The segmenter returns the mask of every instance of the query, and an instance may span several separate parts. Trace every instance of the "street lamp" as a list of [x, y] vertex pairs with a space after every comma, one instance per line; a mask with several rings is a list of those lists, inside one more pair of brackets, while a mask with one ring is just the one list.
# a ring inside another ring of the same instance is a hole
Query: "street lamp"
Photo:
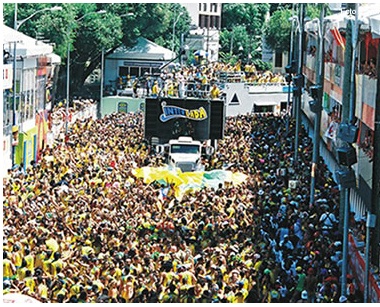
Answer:
[[14, 29], [17, 30], [21, 27], [22, 24], [33, 17], [37, 14], [44, 11], [58, 11], [62, 10], [62, 7], [60, 6], [55, 6], [50, 8], [46, 8], [39, 10], [36, 11], [32, 14], [23, 20], [17, 21], [17, 3], [15, 3], [14, 22]]
[[[68, 131], [68, 125], [69, 105], [69, 100], [70, 94], [69, 96], [70, 88], [70, 38], [68, 39], [67, 54], [67, 75], [66, 94], [66, 99], [65, 126], [65, 135], [67, 135]], [[99, 10], [101, 11], [94, 12], [90, 12], [85, 14], [79, 18], [74, 21], [78, 22], [81, 21], [84, 17], [90, 14], [103, 14], [107, 12], [104, 10]], [[68, 35], [70, 35], [71, 29], [70, 25], [69, 24]]]
[[172, 50], [170, 51], [174, 52], [174, 48], [175, 34], [175, 27], [177, 23], [179, 20], [179, 19], [183, 14], [183, 12], [180, 12], [178, 16], [177, 17], [177, 18], [173, 24], [173, 30], [172, 45]]
[[321, 116], [323, 95], [324, 73], [324, 27], [320, 24], [324, 22], [323, 21], [325, 12], [325, 7], [322, 3], [322, 6], [320, 14], [320, 19], [316, 18], [311, 21], [312, 23], [316, 23], [318, 27], [318, 48], [317, 61], [318, 65], [317, 78], [316, 86], [311, 86], [310, 90], [313, 100], [309, 102], [311, 111], [315, 113], [314, 124], [313, 149], [312, 156], [311, 175], [310, 198], [309, 202], [310, 206], [314, 206], [315, 197], [316, 175], [319, 156], [320, 138]]
[[298, 162], [299, 135], [299, 133], [301, 126], [301, 102], [302, 90], [304, 81], [304, 77], [302, 73], [303, 61], [303, 41], [304, 43], [303, 34], [304, 29], [303, 25], [305, 16], [305, 6], [302, 2], [299, 5], [299, 18], [292, 18], [297, 22], [298, 36], [298, 69], [296, 77], [293, 80], [295, 86], [293, 89], [294, 107], [294, 112], [296, 121], [295, 132], [295, 137], [294, 154], [293, 163], [297, 164]]

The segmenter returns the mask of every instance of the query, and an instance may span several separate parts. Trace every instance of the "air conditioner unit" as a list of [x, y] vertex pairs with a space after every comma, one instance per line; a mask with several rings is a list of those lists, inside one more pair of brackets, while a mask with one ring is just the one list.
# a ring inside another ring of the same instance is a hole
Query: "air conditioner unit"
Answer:
[[342, 147], [337, 149], [337, 153], [338, 163], [341, 165], [346, 166], [350, 166], [356, 163], [357, 163], [357, 159], [356, 150], [350, 145], [346, 147]]
[[352, 188], [356, 187], [356, 180], [354, 171], [350, 168], [343, 168], [345, 169], [340, 169], [335, 172], [335, 175], [337, 183], [343, 188]]
[[338, 138], [339, 138], [344, 141], [350, 143], [355, 143], [358, 137], [358, 127], [354, 125], [345, 123], [343, 123], [339, 125], [338, 132]]

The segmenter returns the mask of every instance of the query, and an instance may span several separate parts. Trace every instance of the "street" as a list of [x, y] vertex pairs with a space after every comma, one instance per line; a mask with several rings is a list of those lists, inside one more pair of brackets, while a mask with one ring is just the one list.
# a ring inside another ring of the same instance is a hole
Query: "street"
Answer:
[[[207, 170], [220, 169], [227, 164], [232, 172], [242, 172], [249, 176], [244, 183], [235, 186], [227, 182], [217, 188], [205, 188], [187, 193], [177, 200], [174, 194], [175, 186], [155, 183], [147, 185], [132, 174], [134, 169], [145, 166], [162, 166], [162, 160], [144, 145], [142, 130], [142, 114], [112, 114], [98, 121], [90, 119], [73, 124], [67, 143], [44, 150], [41, 162], [23, 169], [14, 169], [4, 181], [4, 234], [4, 255], [12, 259], [19, 249], [28, 249], [35, 260], [34, 268], [30, 263], [21, 263], [17, 270], [34, 271], [38, 277], [32, 289], [27, 283], [27, 277], [13, 281], [20, 291], [46, 302], [295, 302], [301, 299], [300, 280], [304, 281], [301, 289], [315, 289], [308, 292], [311, 301], [332, 302], [339, 300], [338, 282], [341, 236], [334, 228], [325, 227], [320, 218], [326, 210], [337, 213], [338, 190], [329, 173], [320, 162], [317, 183], [317, 205], [310, 209], [308, 201], [312, 144], [303, 132], [299, 165], [292, 163], [292, 132], [286, 137], [285, 120], [271, 115], [252, 115], [227, 118], [225, 138], [219, 142], [218, 151], [205, 164]], [[47, 286], [47, 296], [39, 291], [43, 284]]]

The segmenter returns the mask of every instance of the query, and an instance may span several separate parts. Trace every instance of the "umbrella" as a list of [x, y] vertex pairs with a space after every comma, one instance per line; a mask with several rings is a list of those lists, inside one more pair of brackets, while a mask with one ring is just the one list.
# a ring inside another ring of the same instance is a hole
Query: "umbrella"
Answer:
[[3, 303], [15, 303], [19, 304], [28, 303], [32, 303], [36, 304], [41, 303], [41, 302], [34, 298], [23, 294], [17, 293], [9, 293], [4, 295], [3, 296]]
[[194, 52], [195, 57], [196, 56], [205, 57], [207, 56], [207, 52], [204, 50], [198, 50]]
[[55, 239], [51, 238], [47, 240], [46, 241], [45, 243], [48, 248], [49, 249], [53, 251], [54, 252], [58, 251], [59, 247], [59, 245], [57, 241]]

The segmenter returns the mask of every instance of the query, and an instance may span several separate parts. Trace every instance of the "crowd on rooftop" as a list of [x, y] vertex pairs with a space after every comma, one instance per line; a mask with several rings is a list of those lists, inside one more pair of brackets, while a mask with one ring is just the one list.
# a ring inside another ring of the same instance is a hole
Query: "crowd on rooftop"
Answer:
[[241, 82], [260, 85], [271, 84], [286, 84], [284, 76], [279, 73], [274, 73], [270, 70], [262, 71], [257, 70], [253, 63], [248, 63], [244, 65], [239, 60], [235, 65], [218, 62], [212, 62], [208, 64], [200, 65], [196, 66], [192, 65], [173, 69], [169, 68], [163, 69], [161, 73], [153, 76], [146, 73], [142, 76], [132, 78], [131, 76], [119, 77], [118, 82], [119, 89], [132, 88], [134, 97], [144, 96], [151, 96], [192, 97], [204, 98], [209, 97], [211, 88], [215, 83], [221, 90], [221, 85], [226, 82]]

